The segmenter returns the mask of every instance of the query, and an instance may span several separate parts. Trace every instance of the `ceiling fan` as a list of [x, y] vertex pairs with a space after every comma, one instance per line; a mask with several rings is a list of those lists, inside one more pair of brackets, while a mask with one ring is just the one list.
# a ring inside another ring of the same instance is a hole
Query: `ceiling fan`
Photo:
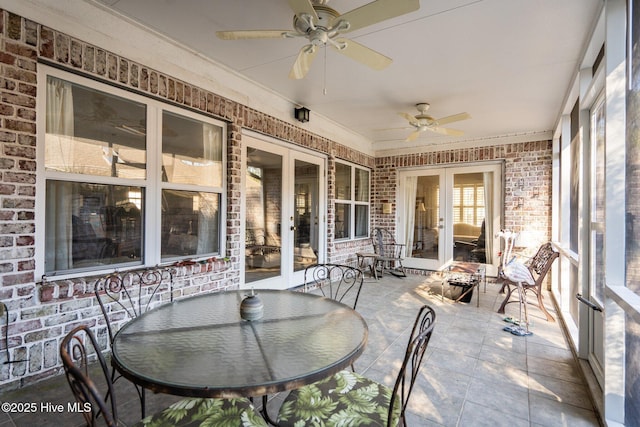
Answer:
[[430, 103], [419, 103], [415, 105], [419, 112], [420, 113], [414, 116], [407, 113], [397, 113], [404, 118], [416, 129], [407, 137], [406, 141], [412, 141], [416, 139], [420, 133], [428, 130], [434, 132], [450, 136], [460, 136], [464, 134], [464, 132], [458, 130], [440, 127], [443, 125], [472, 118], [467, 112], [444, 117], [442, 118], [436, 119], [426, 113], [430, 106]]
[[419, 0], [376, 0], [341, 15], [335, 10], [326, 6], [327, 0], [288, 0], [289, 5], [294, 12], [293, 23], [294, 30], [256, 30], [218, 31], [215, 35], [224, 40], [304, 37], [309, 41], [299, 52], [289, 74], [291, 79], [301, 79], [307, 74], [319, 48], [328, 45], [344, 55], [376, 70], [383, 69], [393, 61], [384, 55], [352, 40], [340, 36], [341, 34], [350, 32], [389, 19], [409, 13], [419, 9]]

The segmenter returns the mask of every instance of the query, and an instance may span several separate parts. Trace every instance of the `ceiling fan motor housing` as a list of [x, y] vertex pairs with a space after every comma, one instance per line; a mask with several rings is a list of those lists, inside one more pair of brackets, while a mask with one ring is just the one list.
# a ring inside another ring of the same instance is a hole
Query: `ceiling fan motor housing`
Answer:
[[313, 7], [318, 17], [317, 22], [311, 22], [312, 18], [308, 15], [302, 18], [295, 14], [293, 20], [293, 25], [296, 30], [303, 34], [309, 34], [313, 31], [319, 29], [325, 32], [331, 29], [332, 24], [336, 17], [341, 15], [335, 10], [327, 6], [318, 5], [314, 4]]

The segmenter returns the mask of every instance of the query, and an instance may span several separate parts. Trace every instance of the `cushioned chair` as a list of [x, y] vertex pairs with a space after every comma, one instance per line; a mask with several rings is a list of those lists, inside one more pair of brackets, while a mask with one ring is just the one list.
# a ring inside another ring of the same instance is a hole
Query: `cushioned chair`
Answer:
[[397, 276], [407, 277], [402, 262], [404, 256], [405, 244], [396, 243], [394, 235], [389, 230], [382, 228], [375, 228], [373, 232], [372, 241], [374, 251], [378, 256], [377, 263], [382, 276], [386, 270]]
[[317, 264], [306, 267], [304, 274], [304, 286], [306, 291], [316, 288], [319, 288], [324, 296], [352, 306], [355, 310], [360, 293], [363, 283], [363, 273], [359, 268], [337, 264]]
[[[543, 303], [542, 284], [555, 259], [559, 256], [558, 252], [554, 250], [551, 243], [546, 243], [540, 247], [534, 257], [529, 260], [526, 265], [534, 281], [533, 285], [522, 281], [522, 291], [524, 292], [526, 301], [526, 292], [533, 292], [536, 296], [537, 304], [534, 304], [545, 314], [547, 321], [555, 321], [554, 317], [548, 312]], [[519, 302], [519, 299], [511, 299], [512, 292], [518, 289], [517, 284], [507, 278], [500, 271], [499, 275], [502, 280], [502, 284], [501, 293], [506, 291], [506, 295], [497, 313], [504, 314], [506, 305], [515, 302]]]
[[[101, 309], [107, 328], [110, 343], [113, 343], [114, 336], [117, 331], [115, 323], [136, 318], [154, 306], [163, 302], [160, 297], [160, 291], [166, 288], [169, 295], [168, 300], [172, 300], [173, 269], [148, 269], [139, 271], [118, 272], [107, 275], [97, 280], [95, 285], [94, 292]], [[142, 416], [145, 417], [145, 393], [144, 388], [136, 386], [137, 391], [140, 399]], [[113, 367], [111, 381], [116, 381], [121, 377]]]
[[361, 426], [389, 426], [406, 425], [405, 413], [413, 387], [417, 378], [424, 354], [432, 334], [436, 317], [433, 309], [425, 305], [419, 310], [409, 340], [404, 359], [393, 388], [348, 370], [344, 370], [316, 383], [291, 391], [281, 406], [278, 418], [278, 425], [282, 427], [293, 426], [321, 426], [330, 427], [346, 425]]
[[[60, 354], [67, 379], [76, 400], [82, 409], [88, 409], [81, 412], [88, 426], [105, 425], [111, 427], [122, 425], [118, 419], [117, 402], [108, 367], [95, 338], [89, 327], [85, 325], [80, 325], [67, 334], [61, 343]], [[208, 399], [188, 398], [178, 401], [165, 409], [136, 423], [135, 426], [202, 426], [219, 425], [245, 427], [250, 426], [266, 427], [267, 423], [254, 409], [250, 401], [244, 398], [230, 399]], [[97, 382], [105, 384], [107, 392], [103, 395], [89, 374], [92, 359], [96, 359], [101, 379]]]

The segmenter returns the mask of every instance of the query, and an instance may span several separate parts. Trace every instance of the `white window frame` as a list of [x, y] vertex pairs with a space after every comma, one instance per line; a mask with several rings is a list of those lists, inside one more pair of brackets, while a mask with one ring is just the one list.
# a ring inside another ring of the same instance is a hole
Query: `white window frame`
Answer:
[[[45, 277], [45, 251], [46, 181], [52, 179], [58, 179], [76, 182], [93, 182], [101, 184], [139, 186], [144, 190], [145, 208], [142, 221], [143, 233], [143, 256], [140, 263], [126, 263], [106, 265], [102, 268], [88, 268], [68, 270], [46, 276], [61, 279], [82, 276], [88, 273], [97, 275], [123, 269], [152, 267], [162, 264], [169, 264], [181, 259], [205, 259], [213, 256], [218, 257], [226, 257], [226, 184], [227, 180], [226, 163], [226, 152], [227, 130], [226, 123], [190, 109], [177, 106], [93, 79], [46, 65], [40, 64], [38, 68], [38, 80], [41, 86], [38, 91], [37, 104], [36, 191], [35, 210], [41, 213], [36, 218], [35, 249], [35, 274], [37, 278]], [[143, 104], [147, 107], [147, 139], [146, 152], [147, 162], [145, 179], [128, 179], [45, 171], [46, 99], [46, 86], [48, 75], [57, 78]], [[186, 184], [167, 183], [162, 181], [162, 134], [160, 130], [163, 110], [165, 111], [213, 125], [222, 128], [222, 174], [220, 186], [205, 186]], [[170, 189], [219, 194], [219, 251], [215, 253], [174, 257], [165, 259], [161, 259], [161, 195], [163, 189]]]
[[[350, 217], [349, 226], [349, 231], [346, 237], [342, 238], [336, 238], [336, 240], [341, 242], [345, 241], [365, 239], [369, 238], [371, 233], [371, 181], [372, 171], [368, 168], [357, 165], [349, 162], [341, 161], [336, 161], [336, 165], [339, 164], [350, 167], [350, 199], [338, 199], [336, 193], [336, 199], [333, 201], [336, 206], [340, 204], [349, 206]], [[368, 187], [369, 191], [368, 196], [368, 201], [356, 201], [356, 170], [365, 170], [368, 174]], [[367, 225], [367, 236], [355, 236], [356, 224], [356, 206], [368, 206]], [[336, 189], [337, 187], [337, 175], [336, 177]]]

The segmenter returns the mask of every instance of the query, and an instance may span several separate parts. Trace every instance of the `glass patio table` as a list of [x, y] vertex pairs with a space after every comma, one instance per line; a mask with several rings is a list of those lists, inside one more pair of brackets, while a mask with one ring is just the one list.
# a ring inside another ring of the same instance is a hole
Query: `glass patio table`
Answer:
[[368, 338], [368, 327], [361, 315], [351, 308], [334, 300], [307, 293], [276, 290], [255, 291], [265, 305], [262, 319], [250, 321], [240, 318], [240, 303], [249, 292], [242, 290], [206, 294], [175, 301], [151, 310], [127, 323], [115, 336], [112, 348], [112, 362], [118, 371], [133, 382], [153, 391], [191, 397], [241, 397], [262, 396], [296, 388], [327, 377], [352, 364], [363, 352]]

